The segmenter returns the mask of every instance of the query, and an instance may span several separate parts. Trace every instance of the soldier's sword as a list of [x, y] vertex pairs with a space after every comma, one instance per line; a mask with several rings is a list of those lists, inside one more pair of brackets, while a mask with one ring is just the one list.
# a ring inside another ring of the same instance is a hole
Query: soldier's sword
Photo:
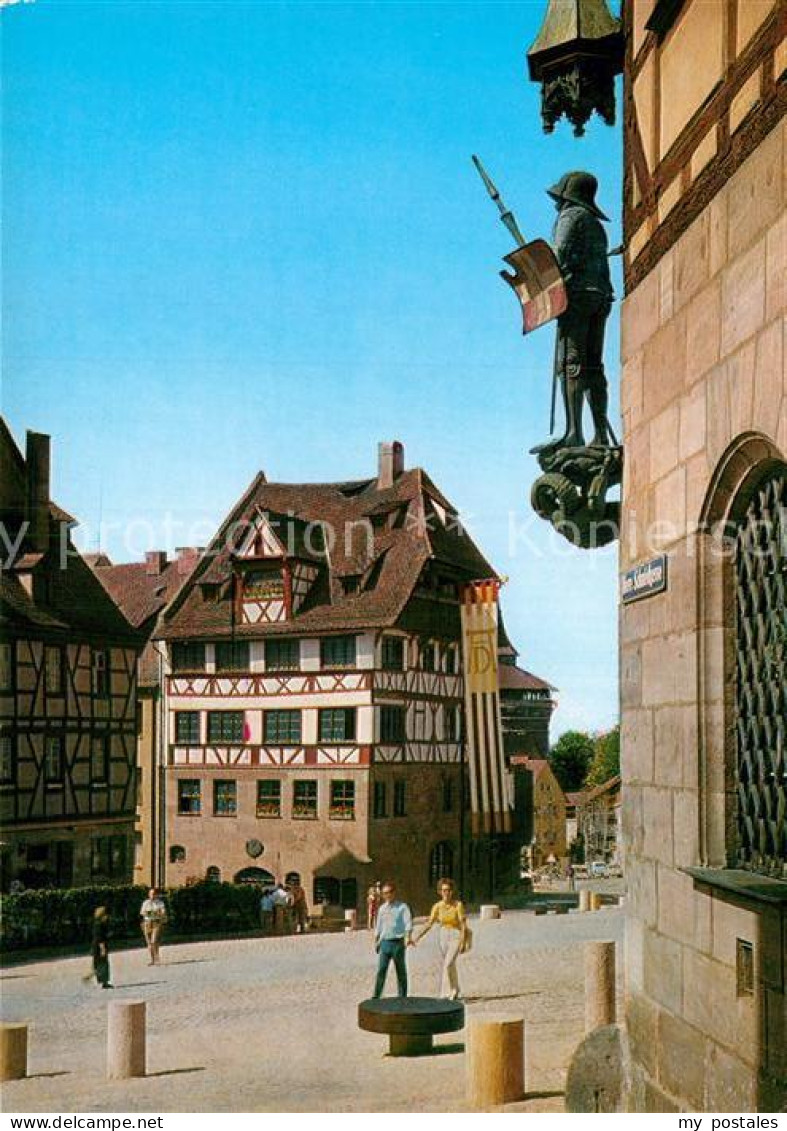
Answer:
[[476, 155], [472, 155], [473, 162], [486, 188], [489, 195], [496, 205], [500, 213], [501, 220], [517, 243], [518, 248], [524, 246], [526, 241], [517, 223], [512, 211], [508, 209], [502, 199], [498, 190], [486, 172], [480, 160]]

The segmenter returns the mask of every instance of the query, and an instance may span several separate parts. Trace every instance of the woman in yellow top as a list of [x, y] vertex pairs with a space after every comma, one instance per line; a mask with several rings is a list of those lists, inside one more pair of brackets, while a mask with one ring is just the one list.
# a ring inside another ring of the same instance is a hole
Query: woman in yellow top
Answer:
[[434, 925], [439, 925], [439, 944], [443, 959], [441, 978], [440, 997], [446, 997], [454, 1000], [459, 997], [459, 985], [456, 967], [457, 959], [464, 949], [466, 940], [467, 926], [463, 903], [458, 899], [454, 882], [450, 879], [444, 878], [439, 882], [438, 889], [441, 899], [433, 905], [429, 918], [419, 935], [413, 938], [413, 945], [422, 938]]

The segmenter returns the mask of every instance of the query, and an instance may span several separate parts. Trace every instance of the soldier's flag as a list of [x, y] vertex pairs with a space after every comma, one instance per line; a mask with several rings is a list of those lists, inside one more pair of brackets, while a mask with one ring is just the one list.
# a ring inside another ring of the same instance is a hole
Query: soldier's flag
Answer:
[[464, 663], [464, 680], [471, 809], [471, 830], [473, 835], [511, 832], [511, 814], [506, 780], [500, 711], [497, 638], [498, 634], [498, 596], [500, 583], [497, 579], [469, 583], [463, 586], [461, 592], [461, 613]]

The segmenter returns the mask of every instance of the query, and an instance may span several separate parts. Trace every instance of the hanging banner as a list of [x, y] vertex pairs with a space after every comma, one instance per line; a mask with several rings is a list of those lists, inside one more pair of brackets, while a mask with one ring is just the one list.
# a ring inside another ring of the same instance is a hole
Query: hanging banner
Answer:
[[474, 835], [511, 832], [511, 815], [504, 760], [498, 677], [498, 595], [501, 583], [496, 579], [469, 583], [461, 587], [461, 616], [463, 645], [464, 685], [471, 809], [471, 830]]

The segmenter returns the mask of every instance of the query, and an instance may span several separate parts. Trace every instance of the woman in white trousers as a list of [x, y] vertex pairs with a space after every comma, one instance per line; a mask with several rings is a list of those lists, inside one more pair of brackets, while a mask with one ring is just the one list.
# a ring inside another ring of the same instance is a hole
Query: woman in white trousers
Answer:
[[413, 937], [413, 945], [417, 942], [435, 925], [439, 926], [439, 942], [442, 958], [440, 997], [455, 1000], [460, 996], [459, 984], [456, 964], [459, 956], [465, 948], [467, 933], [467, 923], [463, 904], [457, 897], [456, 888], [452, 879], [444, 878], [439, 882], [438, 889], [441, 899], [433, 905], [429, 918], [419, 935]]

